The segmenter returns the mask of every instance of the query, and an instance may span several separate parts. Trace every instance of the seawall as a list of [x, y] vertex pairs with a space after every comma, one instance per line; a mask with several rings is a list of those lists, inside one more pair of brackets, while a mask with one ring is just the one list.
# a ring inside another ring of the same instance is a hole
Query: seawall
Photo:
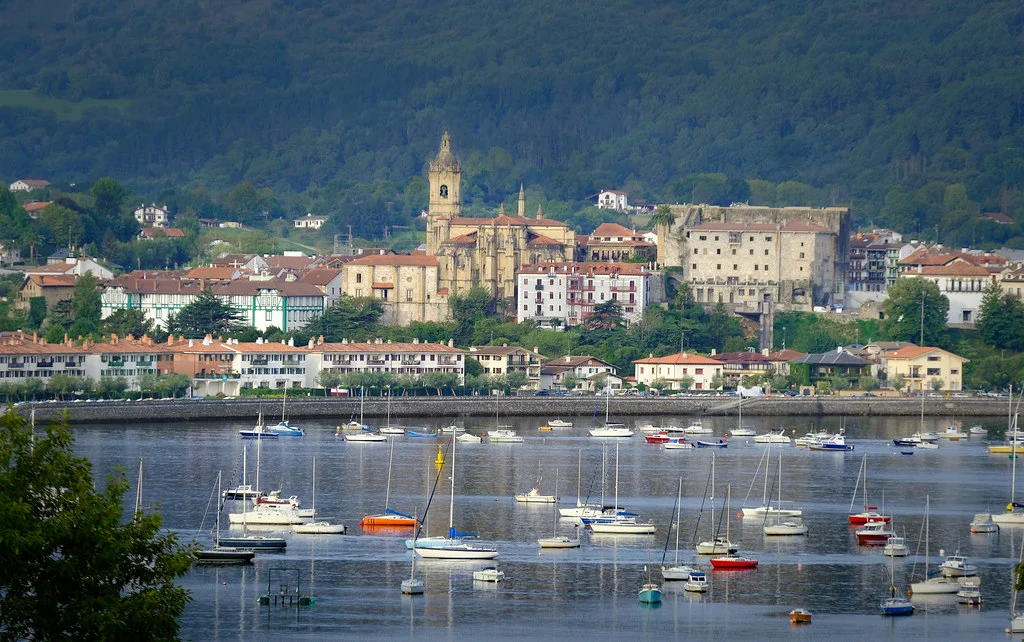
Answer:
[[[265, 415], [272, 420], [279, 411], [280, 399], [246, 399], [216, 400], [169, 400], [54, 403], [28, 403], [18, 406], [18, 411], [27, 418], [34, 407], [37, 421], [47, 421], [62, 412], [68, 412], [72, 423], [146, 422], [233, 419], [254, 420], [262, 406]], [[919, 416], [923, 407], [920, 399], [853, 398], [847, 399], [814, 397], [804, 398], [771, 397], [743, 400], [743, 414], [750, 416]], [[646, 415], [736, 415], [738, 399], [728, 397], [616, 397], [611, 400], [611, 414], [615, 417]], [[396, 418], [422, 416], [457, 418], [461, 416], [495, 416], [494, 397], [395, 397], [391, 404], [391, 415]], [[605, 404], [601, 397], [502, 397], [499, 410], [505, 416], [587, 417], [604, 414]], [[966, 416], [1007, 416], [1009, 400], [996, 398], [925, 398], [924, 415], [955, 418]], [[359, 400], [347, 398], [300, 398], [287, 400], [288, 417], [293, 418], [328, 418], [342, 423], [359, 416]], [[384, 417], [387, 411], [385, 399], [366, 398], [363, 411], [365, 417]]]

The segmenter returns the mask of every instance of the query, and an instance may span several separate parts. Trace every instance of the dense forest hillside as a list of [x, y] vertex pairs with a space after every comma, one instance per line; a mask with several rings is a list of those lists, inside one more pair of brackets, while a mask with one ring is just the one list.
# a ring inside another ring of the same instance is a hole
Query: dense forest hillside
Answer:
[[1000, 226], [981, 217], [982, 212], [1004, 212], [1024, 222], [1024, 132], [1024, 6], [1014, 1], [781, 0], [769, 3], [631, 0], [596, 2], [426, 0], [349, 3], [320, 0], [92, 0], [10, 0], [0, 6], [0, 179], [35, 178], [84, 185], [108, 175], [151, 198], [202, 187], [218, 198], [242, 184], [272, 193], [282, 215], [318, 211], [343, 224], [406, 225], [425, 203], [424, 166], [446, 125], [467, 171], [465, 194], [470, 207], [494, 207], [525, 182], [535, 200], [578, 202], [607, 186], [653, 201], [729, 201], [782, 204], [852, 204], [859, 221], [939, 236], [948, 243], [1024, 243], [1019, 224]]

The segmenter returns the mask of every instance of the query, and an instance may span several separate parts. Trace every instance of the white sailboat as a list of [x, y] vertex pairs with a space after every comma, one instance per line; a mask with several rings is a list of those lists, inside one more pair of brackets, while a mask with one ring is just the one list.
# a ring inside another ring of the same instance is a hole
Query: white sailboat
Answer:
[[303, 509], [297, 495], [284, 498], [279, 490], [272, 491], [264, 497], [259, 491], [259, 479], [261, 456], [261, 446], [262, 440], [257, 440], [257, 465], [256, 482], [257, 496], [253, 501], [253, 510], [249, 512], [245, 510], [241, 513], [229, 513], [229, 523], [246, 525], [250, 524], [263, 525], [293, 525], [312, 521], [315, 515], [313, 509]]
[[379, 429], [379, 432], [386, 435], [391, 434], [396, 434], [401, 435], [406, 433], [405, 429], [399, 426], [392, 426], [390, 422], [391, 410], [391, 403], [392, 391], [389, 385], [387, 392], [386, 415], [386, 426]]
[[[724, 538], [720, 537], [716, 534], [713, 539], [701, 542], [696, 545], [697, 552], [702, 555], [730, 555], [738, 551], [738, 548], [729, 541], [728, 535]], [[711, 499], [711, 520], [714, 530], [714, 494], [715, 472], [715, 456], [713, 451], [712, 456], [710, 479]], [[728, 531], [728, 518], [726, 521]]]
[[[656, 525], [652, 522], [638, 522], [634, 515], [623, 515], [616, 509], [616, 513], [606, 517], [595, 518], [589, 521], [589, 526], [592, 532], [610, 534], [634, 534], [638, 535], [653, 534], [656, 530]], [[618, 462], [619, 458], [618, 445], [616, 443], [615, 484], [615, 506], [618, 507]]]
[[737, 428], [731, 431], [731, 437], [752, 437], [756, 435], [756, 433], [753, 429], [743, 426], [742, 421], [742, 409], [743, 397], [740, 395], [738, 403], [738, 417]]
[[[661, 569], [662, 575], [664, 580], [689, 580], [695, 569], [689, 566], [679, 564], [679, 539], [681, 508], [681, 495], [683, 478], [680, 476], [675, 509], [674, 522], [670, 521], [669, 531], [666, 536], [666, 541], [662, 560]], [[675, 559], [672, 567], [665, 566], [666, 560], [669, 537], [671, 534], [673, 523], [676, 530], [675, 553]]]
[[[532, 488], [529, 492], [515, 495], [515, 500], [520, 503], [532, 503], [555, 504], [559, 499], [557, 495], [558, 483], [558, 470], [556, 469], [555, 491], [553, 495], [544, 495], [540, 493], [539, 486]], [[539, 483], [542, 478], [538, 478], [538, 485]]]
[[625, 427], [624, 423], [618, 422], [611, 422], [609, 417], [611, 392], [609, 387], [605, 389], [606, 405], [606, 416], [604, 426], [591, 429], [588, 434], [592, 437], [607, 438], [628, 438], [634, 435], [633, 431]]
[[286, 380], [284, 388], [284, 393], [282, 403], [282, 416], [281, 421], [277, 424], [268, 428], [270, 432], [279, 436], [294, 436], [299, 437], [304, 436], [304, 431], [300, 428], [291, 426], [287, 420], [286, 409], [287, 392], [288, 386]]
[[466, 536], [454, 529], [454, 505], [456, 481], [456, 442], [453, 438], [452, 446], [451, 497], [450, 502], [448, 542], [442, 546], [425, 546], [418, 540], [413, 541], [413, 549], [416, 554], [425, 559], [447, 559], [456, 560], [491, 559], [498, 556], [498, 552], [495, 548], [481, 547], [466, 543], [462, 538]]
[[[343, 524], [333, 524], [329, 521], [320, 521], [293, 525], [293, 532], [299, 534], [344, 534], [346, 529]], [[316, 456], [312, 460], [311, 507], [315, 515], [315, 492], [316, 470]]]
[[602, 509], [601, 504], [587, 503], [581, 502], [581, 477], [582, 449], [578, 449], [578, 456], [577, 502], [575, 507], [565, 508], [560, 508], [559, 513], [561, 517], [570, 517], [574, 518], [589, 517], [593, 517], [599, 515]]
[[575, 536], [571, 538], [567, 536], [561, 536], [557, 535], [557, 530], [558, 520], [555, 520], [552, 537], [548, 538], [540, 538], [536, 541], [541, 548], [580, 548], [581, 542], [579, 535], [579, 524], [574, 524], [575, 532]]
[[[781, 521], [786, 512], [780, 509], [765, 513], [765, 521], [773, 513], [776, 517], [776, 523], [773, 525], [766, 524], [762, 527], [763, 531], [766, 536], [800, 536], [808, 534], [808, 527], [801, 522], [791, 521]], [[778, 460], [779, 464], [778, 468], [779, 490], [779, 504], [782, 504], [781, 492], [782, 458], [780, 453]], [[802, 514], [802, 510], [797, 512]]]
[[768, 493], [768, 481], [769, 477], [771, 445], [769, 444], [765, 452], [764, 461], [765, 471], [762, 506], [754, 508], [741, 508], [742, 517], [754, 517], [759, 518], [770, 517], [798, 517], [802, 516], [802, 510], [798, 509], [787, 509], [781, 507], [781, 483], [782, 475], [781, 460], [782, 456], [780, 451], [779, 458], [779, 463], [778, 482], [780, 489], [780, 500], [777, 506], [772, 506], [769, 500]]
[[365, 389], [361, 386], [360, 390], [359, 421], [351, 420], [342, 426], [340, 427], [346, 430], [369, 430], [369, 427], [364, 424], [364, 409]]
[[910, 584], [911, 594], [945, 594], [956, 593], [961, 589], [957, 581], [941, 576], [929, 577], [929, 549], [930, 527], [930, 496], [926, 496], [926, 506], [924, 523], [925, 535], [925, 553], [924, 576], [923, 581]]
[[[1011, 451], [1010, 455], [1012, 460], [1011, 485], [1010, 501], [1006, 508], [1006, 512], [992, 515], [992, 521], [999, 525], [1024, 525], [1024, 506], [1015, 502], [1016, 452], [1019, 448], [1016, 438], [1011, 441]], [[1008, 420], [1008, 431], [1016, 428], [1016, 422], [1012, 418]], [[1012, 414], [1012, 395], [1013, 389], [1010, 385], [1011, 412]], [[1024, 399], [1024, 390], [1018, 400], [1018, 408], [1022, 399]]]

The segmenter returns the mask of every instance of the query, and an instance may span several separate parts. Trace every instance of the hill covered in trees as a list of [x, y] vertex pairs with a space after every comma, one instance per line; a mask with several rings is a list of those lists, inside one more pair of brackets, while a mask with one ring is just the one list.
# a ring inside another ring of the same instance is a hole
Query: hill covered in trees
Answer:
[[478, 3], [466, 1], [343, 3], [307, 0], [74, 2], [13, 0], [1, 6], [0, 78], [0, 176], [88, 184], [109, 175], [142, 194], [173, 201], [179, 190], [196, 203], [195, 189], [219, 200], [243, 184], [262, 191], [269, 217], [317, 211], [368, 236], [385, 226], [408, 225], [427, 199], [423, 168], [447, 125], [466, 171], [464, 197], [470, 210], [495, 207], [525, 182], [531, 199], [578, 204], [601, 188], [619, 188], [651, 201], [693, 201], [809, 205], [852, 204], [858, 220], [934, 235], [951, 244], [1004, 243], [1024, 247], [1019, 224], [999, 226], [979, 214], [998, 210], [1024, 221], [1024, 201], [1017, 191], [1024, 180], [1024, 62], [1022, 58], [1024, 7], [1009, 0], [890, 3], [883, 0], [755, 3], [519, 1]]

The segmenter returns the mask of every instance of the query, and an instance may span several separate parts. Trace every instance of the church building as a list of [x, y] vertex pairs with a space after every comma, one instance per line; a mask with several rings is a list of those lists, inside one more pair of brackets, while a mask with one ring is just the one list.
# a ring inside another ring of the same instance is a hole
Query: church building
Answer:
[[544, 217], [539, 206], [535, 218], [525, 216], [525, 191], [521, 186], [516, 217], [507, 215], [503, 205], [495, 218], [462, 217], [460, 192], [462, 173], [461, 165], [451, 150], [449, 133], [444, 131], [439, 152], [428, 168], [430, 194], [427, 221], [426, 253], [437, 257], [441, 287], [451, 293], [464, 292], [475, 286], [483, 287], [493, 295], [505, 298], [515, 298], [516, 274], [522, 266], [539, 263], [573, 261], [576, 245], [575, 232], [565, 223]]

